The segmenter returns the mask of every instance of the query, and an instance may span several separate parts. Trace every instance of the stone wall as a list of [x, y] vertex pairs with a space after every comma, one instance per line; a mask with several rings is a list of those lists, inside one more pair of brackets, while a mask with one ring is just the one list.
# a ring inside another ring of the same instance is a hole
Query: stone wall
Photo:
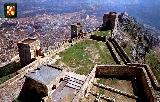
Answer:
[[102, 36], [92, 35], [91, 34], [90, 39], [99, 41], [106, 42], [106, 36]]
[[[51, 60], [50, 57], [62, 51], [63, 51], [68, 48], [72, 45], [84, 40], [85, 40], [85, 39], [90, 37], [91, 33], [89, 33], [81, 36], [79, 36], [73, 39], [71, 39], [72, 43], [69, 42], [69, 39], [64, 41], [65, 42], [60, 43], [59, 46], [54, 49], [53, 49], [48, 52], [44, 54], [45, 56], [44, 58], [38, 57], [36, 58], [38, 59], [33, 62], [32, 62], [26, 66], [16, 72], [15, 72], [16, 74], [17, 75], [12, 78], [8, 80], [0, 85], [0, 98], [2, 101], [0, 102], [13, 102], [11, 101], [18, 97], [21, 91], [21, 90], [26, 78], [24, 76], [29, 72], [35, 69], [39, 66], [43, 64], [47, 64]], [[9, 91], [6, 91], [7, 90]]]
[[103, 77], [107, 75], [110, 76], [127, 77], [126, 76], [130, 77], [128, 76], [133, 77], [137, 77], [139, 72], [140, 72], [137, 68], [133, 67], [131, 67], [124, 65], [98, 65], [96, 71], [96, 77]]
[[121, 63], [119, 59], [118, 59], [116, 55], [109, 42], [110, 41], [106, 41], [106, 45], [108, 48], [111, 54], [111, 55], [116, 63], [116, 64], [120, 64]]
[[10, 79], [0, 85], [0, 96], [1, 102], [11, 102], [16, 98], [18, 97], [21, 91], [21, 90], [26, 78], [23, 76], [30, 71], [31, 71], [35, 69], [40, 65], [44, 63], [46, 60], [46, 58], [40, 59], [42, 58], [40, 58], [26, 66], [14, 73], [17, 73], [17, 75]]
[[127, 63], [131, 63], [131, 61], [127, 54], [124, 50], [118, 43], [114, 38], [112, 39], [111, 39], [116, 46], [118, 48], [120, 52], [126, 60]]
[[85, 94], [87, 94], [89, 90], [90, 92], [90, 90], [92, 86], [92, 82], [94, 81], [96, 69], [97, 65], [95, 65], [95, 66], [88, 76], [87, 77], [85, 81], [85, 82], [81, 88], [72, 101], [73, 102], [79, 102], [79, 100], [84, 98], [85, 96]]
[[37, 52], [40, 48], [40, 41], [37, 39], [33, 39], [29, 38], [27, 39], [26, 39], [22, 41], [18, 42], [17, 47], [18, 45], [18, 49], [20, 60], [21, 66], [23, 67], [27, 65], [32, 62], [32, 60], [36, 58], [38, 55], [37, 53], [36, 55], [36, 50]]
[[43, 95], [48, 96], [48, 90], [47, 86], [43, 85], [43, 84], [36, 81], [32, 79], [28, 78], [26, 78], [25, 84], [24, 84], [22, 89], [21, 92], [21, 93], [25, 93], [27, 91], [34, 89], [36, 89], [36, 92], [38, 92], [38, 94], [42, 94], [43, 92]]
[[141, 73], [138, 74], [140, 74], [139, 81], [140, 79], [140, 83], [143, 87], [144, 92], [145, 96], [147, 96], [148, 101], [151, 102], [157, 102], [157, 100], [155, 96], [154, 95], [154, 90], [151, 84], [150, 78], [149, 78], [145, 69], [143, 68], [138, 69], [141, 70]]
[[148, 66], [150, 65], [145, 64], [133, 63], [134, 64], [129, 63], [126, 65], [140, 67], [144, 67], [149, 77], [154, 88], [155, 89], [158, 91], [159, 89], [160, 91], [160, 86], [157, 80], [150, 67]]
[[80, 36], [76, 37], [72, 39], [68, 39], [63, 41], [63, 42], [58, 44], [58, 48], [57, 46], [56, 48], [49, 51], [45, 53], [45, 56], [52, 56], [66, 49], [75, 44], [88, 38], [90, 38], [91, 34], [92, 33], [86, 33], [88, 34], [84, 34]]
[[107, 29], [114, 29], [116, 16], [117, 13], [115, 12], [110, 12], [105, 14], [104, 13], [103, 20], [103, 27]]
[[141, 90], [145, 91], [143, 93], [147, 98], [149, 102], [157, 102], [157, 100], [154, 94], [154, 88], [153, 88], [149, 77], [145, 69], [146, 68], [140, 67], [136, 67], [124, 65], [98, 65], [96, 71], [96, 77], [103, 77], [107, 75], [108, 76], [123, 77], [127, 77], [125, 78], [131, 77], [135, 77], [139, 80], [141, 85], [142, 85], [143, 89]]

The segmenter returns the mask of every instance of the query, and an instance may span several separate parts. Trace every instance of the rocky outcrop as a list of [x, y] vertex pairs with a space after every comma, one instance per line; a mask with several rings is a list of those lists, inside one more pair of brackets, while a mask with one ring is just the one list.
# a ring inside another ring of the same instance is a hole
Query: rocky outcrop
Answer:
[[159, 46], [159, 42], [160, 42], [158, 38], [158, 37], [155, 36], [160, 34], [160, 31], [159, 31], [152, 27], [144, 24], [142, 24], [137, 21], [136, 20], [136, 19], [130, 16], [126, 13], [121, 13], [118, 17], [118, 23], [121, 28], [121, 30], [128, 33], [135, 39], [137, 38], [135, 37], [141, 36], [146, 44], [150, 48], [154, 47]]

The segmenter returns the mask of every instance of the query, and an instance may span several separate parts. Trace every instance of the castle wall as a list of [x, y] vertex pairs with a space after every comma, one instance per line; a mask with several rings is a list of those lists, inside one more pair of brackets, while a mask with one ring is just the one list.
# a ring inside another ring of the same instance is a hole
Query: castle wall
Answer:
[[113, 40], [113, 42], [119, 50], [120, 51], [119, 55], [121, 53], [125, 59], [126, 59], [127, 63], [131, 63], [131, 61], [127, 54], [124, 50], [118, 43], [115, 39], [111, 39], [112, 42]]
[[35, 69], [40, 65], [44, 64], [48, 64], [49, 63], [51, 59], [47, 59], [52, 55], [52, 56], [62, 51], [63, 51], [68, 48], [72, 45], [84, 40], [85, 38], [89, 38], [91, 34], [86, 34], [88, 35], [85, 35], [72, 39], [72, 43], [69, 43], [69, 40], [65, 40], [64, 42], [60, 43], [60, 44], [57, 48], [53, 49], [50, 51], [46, 53], [45, 54], [46, 57], [44, 58], [39, 58], [33, 62], [32, 62], [28, 65], [24, 67], [16, 72], [14, 72], [18, 74], [17, 75], [10, 79], [0, 85], [0, 95], [2, 102], [11, 102], [16, 98], [18, 97], [21, 91], [21, 90], [26, 78], [23, 76], [30, 71], [34, 70]]
[[103, 36], [91, 35], [90, 38], [91, 39], [99, 41], [106, 42], [106, 36]]
[[149, 78], [145, 69], [144, 68], [142, 68], [138, 70], [141, 70], [141, 73], [138, 73], [142, 75], [139, 77], [140, 83], [143, 87], [144, 92], [145, 96], [147, 96], [148, 101], [151, 102], [157, 102], [157, 100], [154, 95], [154, 90], [152, 86]]
[[157, 100], [155, 96], [154, 95], [154, 90], [151, 84], [150, 78], [148, 77], [147, 73], [143, 67], [142, 68], [134, 67], [127, 66], [121, 65], [98, 65], [96, 71], [96, 77], [112, 76], [119, 77], [127, 77], [125, 78], [132, 77], [138, 77], [136, 78], [140, 81], [140, 85], [141, 84], [143, 88], [142, 90], [145, 91], [142, 93], [146, 96], [147, 96], [148, 101], [151, 102], [157, 102]]
[[137, 68], [133, 67], [131, 67], [123, 65], [98, 65], [96, 71], [96, 77], [102, 77], [107, 75], [108, 76], [119, 76], [119, 77], [123, 76], [126, 77], [124, 76], [130, 77], [134, 77], [138, 76], [139, 70]]
[[146, 64], [132, 63], [134, 64], [129, 63], [126, 65], [140, 67], [144, 67], [150, 79], [153, 86], [156, 90], [160, 90], [160, 86], [157, 80], [150, 67]]
[[116, 64], [120, 64], [121, 63], [120, 60], [119, 60], [114, 52], [114, 50], [112, 48], [110, 43], [108, 42], [110, 41], [106, 41], [106, 45], [108, 48], [111, 54], [111, 55], [116, 63]]

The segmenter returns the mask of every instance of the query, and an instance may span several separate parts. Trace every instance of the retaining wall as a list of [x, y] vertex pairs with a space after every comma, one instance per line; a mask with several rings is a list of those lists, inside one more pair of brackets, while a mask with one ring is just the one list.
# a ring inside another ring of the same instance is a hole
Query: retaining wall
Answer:
[[137, 74], [141, 72], [136, 68], [135, 67], [131, 67], [124, 65], [98, 65], [96, 71], [96, 77], [102, 77], [107, 75], [108, 76], [114, 76], [123, 77], [121, 76], [126, 77], [126, 76], [129, 77], [136, 77], [140, 74]]
[[144, 67], [150, 79], [153, 86], [156, 90], [160, 90], [160, 86], [157, 80], [150, 67], [148, 66], [150, 65], [145, 64], [133, 63], [129, 63], [126, 65], [140, 67]]
[[154, 94], [154, 89], [151, 84], [151, 82], [149, 76], [148, 76], [146, 71], [145, 68], [141, 67], [134, 67], [123, 65], [98, 65], [96, 71], [96, 77], [102, 77], [107, 75], [108, 76], [124, 77], [135, 77], [139, 80], [141, 85], [142, 85], [143, 89], [144, 92], [143, 92], [145, 96], [147, 96], [148, 101], [151, 102], [157, 102], [157, 100]]
[[114, 38], [112, 39], [111, 39], [116, 46], [119, 50], [120, 52], [126, 60], [128, 62], [126, 63], [131, 63], [131, 61], [127, 54], [124, 50], [118, 43]]
[[106, 45], [108, 48], [113, 58], [116, 63], [116, 64], [120, 64], [121, 63], [119, 59], [118, 59], [116, 55], [109, 42], [107, 41], [106, 40]]
[[91, 35], [90, 38], [91, 39], [99, 41], [106, 42], [106, 36], [101, 36], [95, 35]]

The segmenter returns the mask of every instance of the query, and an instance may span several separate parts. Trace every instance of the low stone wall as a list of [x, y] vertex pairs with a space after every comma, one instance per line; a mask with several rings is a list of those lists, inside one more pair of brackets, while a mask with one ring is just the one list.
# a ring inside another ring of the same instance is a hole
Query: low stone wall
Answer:
[[141, 72], [136, 68], [135, 67], [131, 67], [124, 65], [98, 65], [96, 71], [96, 77], [112, 76], [125, 77], [136, 77], [140, 74], [137, 74]]
[[148, 101], [151, 102], [157, 102], [157, 100], [155, 96], [154, 95], [154, 90], [151, 84], [151, 82], [149, 78], [145, 69], [144, 68], [142, 68], [138, 70], [141, 70], [141, 73], [139, 73], [140, 75], [139, 79], [141, 84], [143, 87], [144, 92], [145, 96], [147, 96]]
[[151, 81], [152, 85], [154, 88], [155, 89], [158, 91], [159, 89], [160, 91], [160, 86], [157, 80], [150, 67], [148, 66], [150, 65], [145, 64], [133, 63], [129, 63], [126, 65], [140, 67], [144, 67]]
[[140, 82], [140, 83], [142, 86], [144, 90], [142, 91], [144, 91], [144, 95], [147, 96], [148, 101], [151, 102], [157, 102], [157, 100], [155, 96], [154, 95], [154, 90], [151, 83], [150, 79], [145, 69], [146, 68], [140, 67], [136, 67], [124, 65], [98, 65], [96, 71], [96, 77], [103, 77], [107, 75], [108, 76], [124, 77], [128, 78], [129, 77], [136, 77]]
[[86, 93], [89, 93], [87, 92], [91, 89], [92, 85], [93, 80], [94, 81], [96, 69], [97, 65], [95, 65], [95, 66], [91, 72], [87, 77], [85, 81], [85, 82], [81, 88], [72, 101], [73, 102], [79, 102], [80, 99], [84, 97]]
[[121, 63], [119, 59], [117, 57], [110, 44], [107, 40], [106, 42], [106, 45], [108, 48], [113, 58], [116, 63], [116, 64], [120, 64]]
[[138, 96], [136, 96], [133, 94], [128, 93], [124, 91], [111, 87], [107, 85], [105, 85], [98, 83], [93, 83], [93, 85], [106, 90], [120, 94], [130, 98], [137, 99], [138, 99]]
[[118, 47], [115, 45], [111, 39], [112, 38], [107, 39], [110, 41], [113, 46], [115, 50], [118, 54], [124, 63], [127, 64], [127, 62], [123, 55], [120, 51]]
[[131, 61], [127, 54], [124, 50], [118, 43], [115, 39], [111, 39], [116, 46], [124, 57], [126, 59], [127, 63], [131, 63]]
[[106, 42], [106, 36], [103, 36], [91, 35], [90, 38], [91, 39], [99, 41]]

